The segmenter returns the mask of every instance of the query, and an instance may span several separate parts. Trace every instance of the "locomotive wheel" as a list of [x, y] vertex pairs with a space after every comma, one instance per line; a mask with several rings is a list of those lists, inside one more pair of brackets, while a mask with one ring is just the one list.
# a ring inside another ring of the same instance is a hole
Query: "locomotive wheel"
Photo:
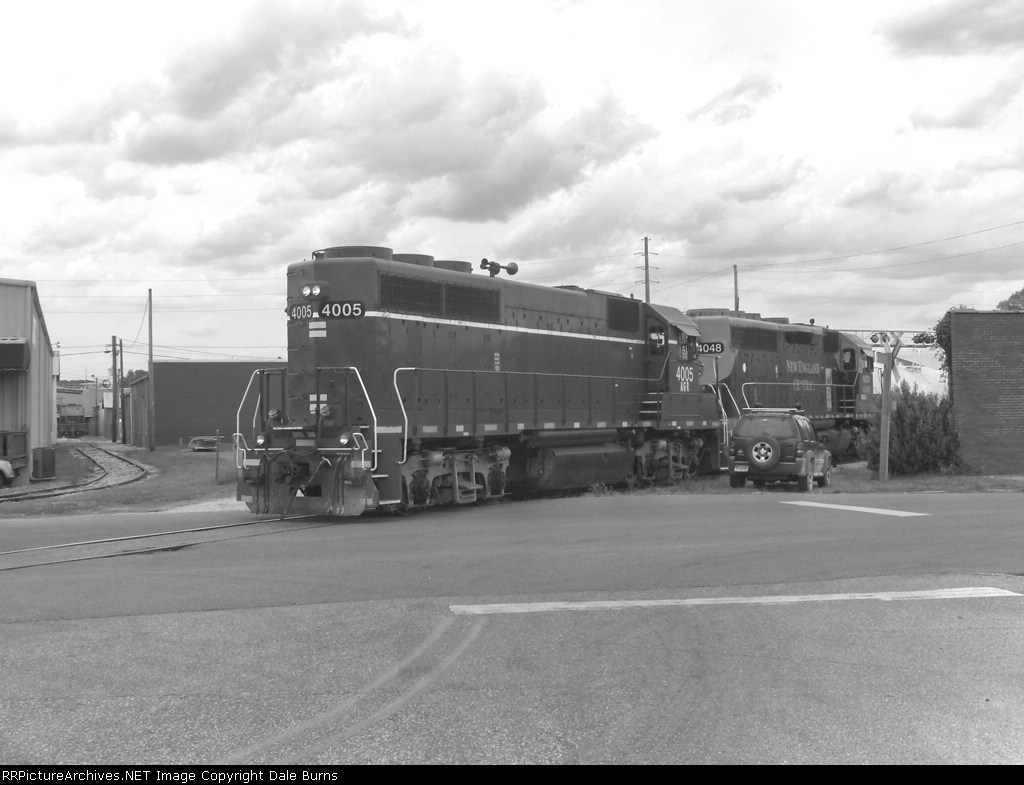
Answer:
[[777, 441], [773, 437], [766, 436], [754, 443], [750, 450], [750, 459], [757, 464], [760, 469], [769, 469], [775, 466], [779, 462], [781, 453], [780, 447]]

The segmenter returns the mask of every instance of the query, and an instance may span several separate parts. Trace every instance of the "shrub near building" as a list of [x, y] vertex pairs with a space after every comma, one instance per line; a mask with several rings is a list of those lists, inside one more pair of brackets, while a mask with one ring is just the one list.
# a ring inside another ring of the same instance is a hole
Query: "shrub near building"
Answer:
[[[951, 399], [931, 393], [924, 393], [904, 382], [892, 392], [896, 405], [890, 421], [889, 468], [890, 475], [940, 474], [958, 474], [964, 472], [966, 468], [963, 464], [958, 433], [954, 419]], [[876, 423], [867, 441], [866, 452], [868, 467], [877, 473], [879, 467], [880, 441], [880, 421], [876, 417]]]

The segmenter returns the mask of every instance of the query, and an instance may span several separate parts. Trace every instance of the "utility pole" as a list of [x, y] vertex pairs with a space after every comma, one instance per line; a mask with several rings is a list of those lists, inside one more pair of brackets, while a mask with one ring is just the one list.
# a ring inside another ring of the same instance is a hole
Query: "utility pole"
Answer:
[[148, 448], [152, 452], [155, 448], [154, 442], [155, 436], [155, 384], [153, 350], [153, 318], [152, 289], [148, 289], [148, 328], [149, 340], [148, 363], [148, 410], [147, 415], [148, 432], [147, 436]]
[[112, 411], [111, 442], [115, 444], [118, 440], [118, 424], [119, 408], [120, 380], [118, 372], [117, 339], [112, 334], [111, 341], [112, 367], [112, 380], [113, 400]]
[[739, 317], [739, 302], [738, 279], [738, 266], [733, 264], [734, 280], [734, 315]]
[[[122, 406], [121, 413], [121, 444], [127, 444], [127, 428], [129, 420], [128, 414]], [[119, 339], [118, 342], [118, 352], [121, 374], [124, 375], [123, 358], [123, 340]]]
[[[653, 254], [649, 250], [649, 237], [643, 237], [644, 248], [643, 252], [644, 260], [644, 274], [645, 296], [645, 303], [650, 303], [650, 268], [649, 256]], [[655, 253], [652, 255], [659, 255]]]
[[648, 246], [649, 238], [645, 236], [643, 239], [644, 246], [645, 294], [645, 303], [650, 303], [650, 280], [649, 253]]

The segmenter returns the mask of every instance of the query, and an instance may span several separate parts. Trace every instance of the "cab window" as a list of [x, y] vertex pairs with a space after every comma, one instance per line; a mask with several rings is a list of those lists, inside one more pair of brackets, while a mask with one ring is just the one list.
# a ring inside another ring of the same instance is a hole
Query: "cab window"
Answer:
[[667, 340], [666, 332], [664, 326], [659, 324], [651, 324], [648, 330], [648, 346], [651, 354], [662, 354], [666, 350]]
[[679, 357], [680, 361], [687, 362], [694, 361], [697, 356], [696, 336], [681, 335]]

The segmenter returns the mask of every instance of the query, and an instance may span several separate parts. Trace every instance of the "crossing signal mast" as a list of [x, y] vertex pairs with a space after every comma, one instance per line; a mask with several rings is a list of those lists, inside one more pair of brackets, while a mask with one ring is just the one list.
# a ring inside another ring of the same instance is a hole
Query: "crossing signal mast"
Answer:
[[883, 369], [882, 382], [879, 467], [879, 480], [884, 483], [888, 481], [890, 423], [892, 410], [892, 379], [895, 362], [900, 349], [903, 345], [902, 340], [904, 333], [900, 331], [881, 331], [871, 335], [871, 343], [885, 345], [886, 351]]

